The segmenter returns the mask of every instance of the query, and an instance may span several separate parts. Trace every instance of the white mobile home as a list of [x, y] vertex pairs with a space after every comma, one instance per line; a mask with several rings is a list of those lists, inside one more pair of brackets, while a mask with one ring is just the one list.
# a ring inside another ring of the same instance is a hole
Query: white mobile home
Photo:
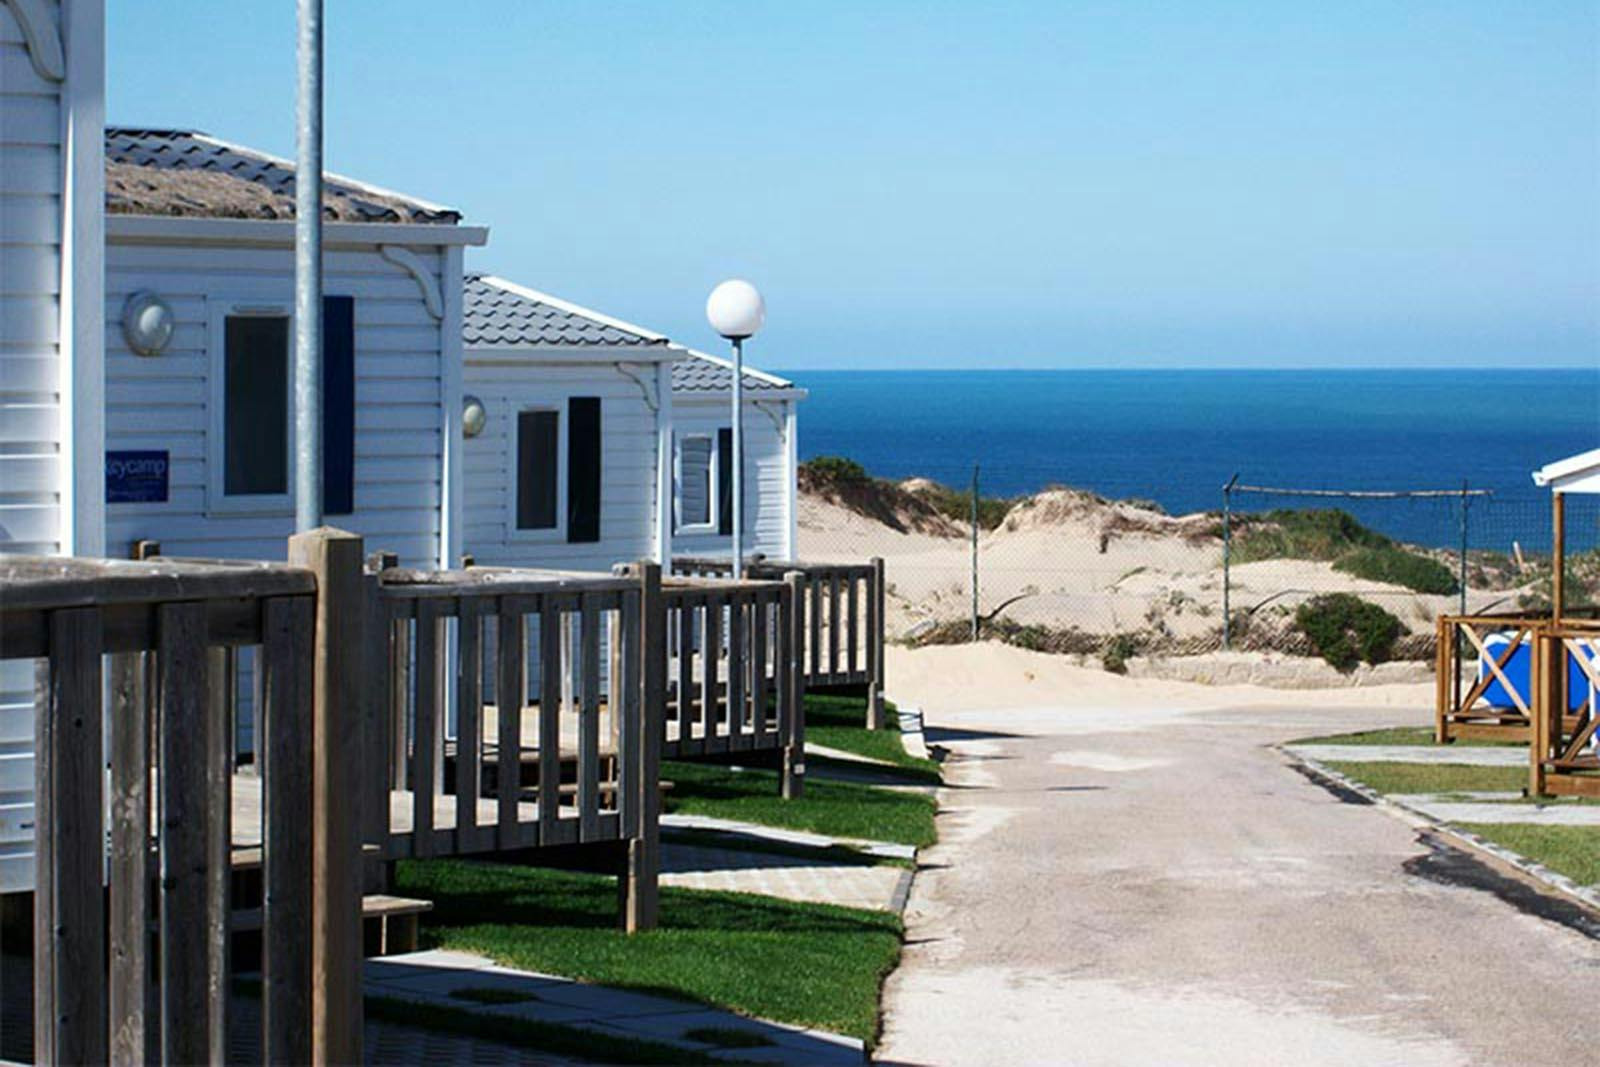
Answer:
[[[102, 463], [100, 428], [102, 243], [101, 230], [104, 51], [103, 7], [99, 0], [10, 0], [0, 4], [0, 550], [33, 554], [98, 554], [102, 547], [99, 507]], [[0, 662], [0, 890], [32, 885], [33, 677], [27, 662]]]
[[[692, 350], [672, 367], [675, 494], [673, 551], [684, 556], [728, 556], [731, 551], [731, 397], [733, 373], [731, 362]], [[798, 404], [807, 394], [788, 380], [745, 366], [743, 383], [744, 515], [747, 554], [761, 554], [771, 558], [794, 559], [796, 554], [798, 438]], [[706, 494], [714, 489], [714, 502]]]
[[465, 395], [474, 415], [465, 444], [465, 550], [478, 564], [609, 570], [614, 563], [662, 556], [666, 551], [658, 503], [671, 488], [662, 482], [660, 458], [670, 439], [671, 413], [670, 365], [681, 353], [662, 336], [492, 275], [468, 277], [464, 301]]
[[[487, 275], [468, 277], [464, 302], [466, 403], [483, 417], [465, 446], [465, 550], [482, 564], [598, 569], [641, 558], [669, 559], [672, 554], [727, 555], [731, 545], [731, 368], [727, 362], [672, 344], [665, 336], [503, 279]], [[787, 557], [793, 549], [796, 403], [805, 394], [784, 379], [745, 369], [746, 514], [751, 536], [747, 551]]]
[[[293, 276], [293, 163], [189, 130], [111, 129], [106, 134], [105, 553], [124, 556], [136, 540], [158, 540], [164, 554], [224, 558], [280, 558], [293, 521], [291, 359]], [[486, 230], [462, 225], [456, 210], [330, 174], [324, 193], [324, 511], [330, 523], [363, 534], [372, 548], [396, 552], [407, 566], [448, 565], [461, 551], [452, 494], [459, 492], [462, 247], [484, 243]], [[160, 348], [139, 337], [133, 319], [159, 304], [171, 323]]]

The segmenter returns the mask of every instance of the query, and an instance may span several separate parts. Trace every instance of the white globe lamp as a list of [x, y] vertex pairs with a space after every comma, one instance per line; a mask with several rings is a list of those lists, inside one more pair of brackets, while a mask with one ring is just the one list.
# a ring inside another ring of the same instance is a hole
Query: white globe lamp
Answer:
[[742, 343], [756, 334], [765, 323], [765, 303], [758, 289], [747, 281], [732, 278], [717, 285], [707, 299], [706, 312], [709, 323], [720, 335], [732, 343], [733, 355], [731, 393], [732, 469], [731, 573], [734, 580], [742, 579], [743, 485], [742, 403], [743, 368], [742, 363]]
[[754, 285], [744, 280], [734, 279], [720, 283], [710, 294], [706, 307], [707, 318], [714, 329], [727, 340], [740, 341], [754, 336], [763, 326], [765, 317], [764, 299]]

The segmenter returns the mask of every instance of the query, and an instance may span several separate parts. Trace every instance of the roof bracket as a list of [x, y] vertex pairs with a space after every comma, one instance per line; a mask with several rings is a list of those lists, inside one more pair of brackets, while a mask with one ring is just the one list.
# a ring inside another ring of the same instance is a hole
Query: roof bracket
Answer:
[[642, 396], [646, 405], [653, 414], [659, 412], [660, 404], [653, 376], [646, 376], [641, 372], [640, 364], [618, 362], [613, 365], [618, 373], [631, 380], [639, 387]]
[[41, 0], [5, 0], [5, 4], [11, 9], [27, 44], [30, 61], [35, 71], [42, 79], [53, 82], [63, 82], [66, 76], [64, 52], [59, 32]]
[[382, 258], [406, 271], [418, 285], [424, 303], [430, 316], [437, 321], [442, 320], [443, 313], [442, 295], [437, 278], [428, 270], [420, 258], [408, 248], [398, 245], [379, 245], [379, 251]]
[[781, 410], [781, 406], [767, 402], [755, 401], [752, 406], [766, 415], [772, 421], [780, 441], [785, 440], [786, 420]]

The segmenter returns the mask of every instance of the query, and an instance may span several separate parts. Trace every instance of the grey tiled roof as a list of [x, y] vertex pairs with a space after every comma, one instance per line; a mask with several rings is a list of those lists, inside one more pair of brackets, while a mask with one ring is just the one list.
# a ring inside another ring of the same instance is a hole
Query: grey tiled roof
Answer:
[[[519, 348], [530, 346], [559, 347], [657, 347], [671, 344], [666, 337], [489, 275], [468, 273], [464, 282], [463, 331], [465, 345], [470, 349]], [[699, 395], [726, 394], [731, 388], [732, 368], [695, 350], [673, 346], [679, 357], [672, 363], [671, 381], [674, 394]], [[743, 388], [753, 394], [795, 391], [793, 383], [746, 368]]]
[[[213, 217], [282, 219], [294, 217], [295, 172], [293, 163], [195, 131], [113, 127], [106, 129], [106, 206], [110, 213]], [[334, 175], [324, 174], [324, 217], [338, 221], [454, 224], [461, 220], [459, 211]]]
[[625, 347], [666, 345], [666, 338], [648, 332], [628, 329], [597, 314], [585, 314], [574, 306], [529, 295], [529, 291], [516, 291], [485, 275], [469, 274], [465, 279], [463, 326], [464, 341], [469, 347], [482, 348], [501, 346], [614, 346]]
[[[725, 393], [731, 391], [733, 376], [732, 367], [697, 352], [689, 351], [688, 357], [675, 362], [672, 367], [672, 389], [674, 393]], [[765, 374], [754, 374], [747, 368], [743, 376], [743, 388], [747, 393], [786, 391], [794, 388], [793, 383]]]

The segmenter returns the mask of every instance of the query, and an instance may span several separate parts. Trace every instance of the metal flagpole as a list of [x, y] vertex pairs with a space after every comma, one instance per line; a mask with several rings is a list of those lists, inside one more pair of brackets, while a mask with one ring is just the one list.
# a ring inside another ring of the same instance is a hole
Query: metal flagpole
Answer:
[[321, 526], [323, 498], [321, 297], [322, 289], [322, 136], [323, 0], [298, 0], [298, 55], [296, 130], [296, 189], [293, 395], [295, 407], [295, 529], [301, 533]]

